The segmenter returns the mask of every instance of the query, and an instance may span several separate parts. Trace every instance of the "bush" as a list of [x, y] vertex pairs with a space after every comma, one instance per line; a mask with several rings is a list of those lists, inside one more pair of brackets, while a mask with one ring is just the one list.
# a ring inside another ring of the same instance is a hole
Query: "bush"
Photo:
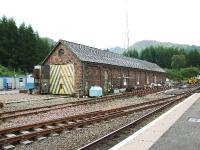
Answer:
[[190, 67], [188, 68], [184, 68], [180, 70], [180, 71], [183, 77], [184, 76], [185, 78], [189, 78], [197, 76], [200, 72], [200, 70], [198, 68], [194, 67]]
[[184, 78], [179, 70], [175, 69], [168, 69], [167, 71], [166, 69], [167, 77], [173, 80], [175, 80], [180, 81], [184, 79]]
[[196, 77], [199, 73], [200, 75], [200, 69], [196, 67], [189, 67], [187, 68], [183, 68], [179, 70], [180, 69], [170, 69], [166, 70], [167, 76], [169, 78], [173, 80], [182, 81], [180, 80], [187, 79], [192, 77]]
[[14, 69], [12, 68], [7, 68], [3, 66], [0, 64], [0, 76], [10, 76], [19, 75], [23, 75], [24, 73], [20, 70], [14, 71]]

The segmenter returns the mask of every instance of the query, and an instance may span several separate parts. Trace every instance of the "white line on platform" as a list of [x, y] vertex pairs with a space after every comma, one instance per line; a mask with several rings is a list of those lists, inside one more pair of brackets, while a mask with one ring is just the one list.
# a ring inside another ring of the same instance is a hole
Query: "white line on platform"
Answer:
[[[189, 106], [188, 104], [188, 109], [199, 97], [200, 99], [200, 93], [196, 93], [187, 98], [182, 102], [178, 104], [168, 111], [156, 119], [145, 126], [136, 132], [132, 135], [127, 138], [110, 149], [111, 150], [117, 150], [119, 149], [126, 144], [135, 138], [146, 130], [153, 126], [154, 125], [163, 118], [173, 111], [174, 111], [179, 107], [190, 100], [191, 102]], [[191, 100], [193, 100], [192, 102]]]

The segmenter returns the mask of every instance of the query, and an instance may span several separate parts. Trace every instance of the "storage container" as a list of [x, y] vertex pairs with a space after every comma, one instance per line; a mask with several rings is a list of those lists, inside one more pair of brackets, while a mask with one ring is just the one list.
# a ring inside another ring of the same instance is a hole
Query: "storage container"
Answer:
[[27, 75], [25, 87], [26, 90], [29, 90], [34, 89], [34, 79], [32, 75]]
[[98, 97], [103, 95], [103, 91], [101, 87], [99, 86], [91, 86], [91, 88], [89, 90], [89, 96], [92, 97]]

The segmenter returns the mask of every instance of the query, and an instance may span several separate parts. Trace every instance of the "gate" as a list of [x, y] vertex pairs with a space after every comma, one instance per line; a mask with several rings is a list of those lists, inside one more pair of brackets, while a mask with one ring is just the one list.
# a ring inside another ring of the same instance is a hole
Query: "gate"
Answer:
[[74, 92], [75, 74], [74, 65], [72, 64], [68, 64], [66, 65], [50, 65], [50, 93], [55, 94], [73, 94]]

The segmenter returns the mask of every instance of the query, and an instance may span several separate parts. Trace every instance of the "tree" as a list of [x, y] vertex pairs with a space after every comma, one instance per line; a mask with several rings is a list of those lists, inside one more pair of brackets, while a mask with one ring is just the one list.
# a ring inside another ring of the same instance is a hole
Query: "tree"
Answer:
[[12, 18], [10, 19], [9, 19], [4, 16], [0, 19], [0, 64], [1, 64], [6, 67], [13, 68], [16, 70], [22, 69], [25, 72], [31, 72], [33, 68], [34, 65], [36, 65], [42, 61], [49, 52], [50, 48], [51, 50], [49, 43], [45, 40], [39, 37], [38, 33], [34, 31], [31, 25], [27, 26], [23, 23], [18, 27], [17, 27], [15, 22]]
[[16, 57], [16, 51], [15, 51], [17, 47], [16, 44], [17, 37], [18, 33], [18, 30], [14, 20], [12, 19], [7, 19], [4, 15], [1, 20], [0, 18], [0, 48], [1, 54], [0, 59], [1, 59], [0, 63], [6, 66], [13, 66], [15, 65], [15, 61], [14, 60]]
[[186, 66], [186, 59], [184, 55], [182, 54], [178, 55], [174, 55], [172, 56], [172, 60], [171, 64], [172, 68], [179, 69]]
[[191, 50], [188, 54], [187, 61], [189, 66], [194, 66], [192, 67], [200, 65], [200, 53], [195, 49], [196, 50]]
[[167, 47], [159, 46], [155, 47], [151, 46], [146, 48], [141, 52], [141, 59], [149, 61], [157, 64], [164, 68], [171, 68], [171, 62], [172, 56], [180, 53], [178, 49], [176, 48]]
[[199, 69], [195, 67], [191, 67], [187, 68], [180, 69], [182, 70], [180, 71], [183, 77], [184, 76], [186, 78], [195, 77], [200, 73]]
[[135, 48], [132, 52], [132, 57], [135, 58], [139, 58], [139, 55], [137, 50]]
[[166, 72], [168, 78], [179, 81], [183, 80], [183, 78], [184, 78], [179, 70], [173, 69], [167, 69]]
[[132, 49], [130, 48], [126, 51], [124, 51], [123, 55], [129, 57], [135, 58], [139, 58], [139, 55], [137, 50], [136, 49]]

